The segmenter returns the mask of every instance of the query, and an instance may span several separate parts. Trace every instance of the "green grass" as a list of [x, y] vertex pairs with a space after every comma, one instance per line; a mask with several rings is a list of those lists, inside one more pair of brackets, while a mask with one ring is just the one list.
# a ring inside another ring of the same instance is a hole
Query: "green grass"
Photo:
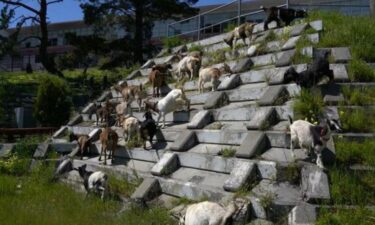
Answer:
[[375, 166], [375, 141], [373, 140], [367, 140], [363, 142], [347, 141], [339, 139], [335, 139], [336, 159], [339, 163], [344, 165], [357, 164], [361, 164], [371, 166]]
[[375, 111], [373, 110], [366, 109], [362, 108], [350, 109], [340, 107], [342, 108], [339, 108], [340, 119], [342, 123], [344, 131], [359, 132], [374, 132], [375, 130]]
[[345, 99], [344, 104], [346, 105], [363, 106], [367, 105], [371, 105], [375, 103], [375, 88], [350, 88], [346, 86], [342, 88], [342, 92], [344, 96]]
[[225, 158], [227, 158], [234, 157], [236, 152], [236, 150], [232, 148], [223, 148], [225, 149], [221, 149], [219, 153], [219, 155], [220, 155]]
[[319, 117], [322, 113], [324, 105], [324, 103], [320, 93], [314, 93], [314, 90], [312, 90], [302, 89], [300, 96], [297, 97], [294, 106], [295, 119], [303, 119], [312, 123], [314, 123], [318, 122]]
[[192, 45], [188, 50], [189, 52], [198, 51], [203, 52], [204, 48], [203, 46], [199, 45]]
[[185, 44], [186, 44], [186, 40], [183, 39], [177, 36], [173, 37], [167, 37], [163, 38], [162, 43], [163, 41], [163, 48], [169, 49], [175, 47]]
[[362, 82], [371, 82], [375, 81], [375, 70], [364, 61], [363, 60], [355, 59], [354, 59], [349, 62], [348, 69], [349, 77], [351, 81]]
[[306, 55], [302, 54], [303, 47], [304, 48], [309, 46], [313, 46], [313, 43], [309, 40], [305, 34], [300, 37], [301, 38], [297, 41], [295, 49], [296, 51], [296, 52], [292, 58], [292, 64], [305, 64], [312, 63], [312, 58]]
[[375, 211], [370, 209], [362, 208], [358, 208], [354, 209], [321, 209], [319, 212], [318, 221], [317, 219], [316, 225], [366, 225], [371, 225], [375, 223]]
[[109, 174], [109, 182], [110, 192], [119, 195], [126, 197], [130, 197], [131, 195], [135, 190], [141, 183], [142, 181], [142, 179], [138, 179], [130, 182], [126, 180], [129, 180], [125, 177], [124, 179], [118, 179], [115, 175], [111, 174]]
[[367, 61], [375, 61], [375, 21], [373, 18], [366, 16], [346, 16], [339, 13], [319, 11], [309, 12], [308, 20], [312, 21], [320, 19], [324, 22], [324, 32], [323, 32], [319, 43], [317, 47], [350, 47], [351, 52], [354, 59], [359, 59]]
[[329, 170], [329, 175], [331, 184], [330, 189], [332, 199], [335, 204], [364, 205], [371, 205], [375, 204], [375, 197], [374, 193], [375, 187], [375, 171], [352, 171], [348, 169], [338, 167], [334, 167]]
[[237, 24], [235, 23], [231, 23], [227, 24], [228, 25], [224, 28], [223, 32], [225, 33], [233, 31], [237, 26]]

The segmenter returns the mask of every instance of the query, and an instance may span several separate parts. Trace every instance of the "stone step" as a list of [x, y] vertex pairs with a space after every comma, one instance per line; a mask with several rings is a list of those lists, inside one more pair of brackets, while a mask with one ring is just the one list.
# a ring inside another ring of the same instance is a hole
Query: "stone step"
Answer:
[[190, 153], [196, 153], [208, 155], [219, 155], [220, 151], [221, 151], [224, 149], [231, 149], [235, 151], [237, 150], [239, 146], [223, 144], [205, 144], [201, 143], [203, 144], [198, 144], [187, 151]]

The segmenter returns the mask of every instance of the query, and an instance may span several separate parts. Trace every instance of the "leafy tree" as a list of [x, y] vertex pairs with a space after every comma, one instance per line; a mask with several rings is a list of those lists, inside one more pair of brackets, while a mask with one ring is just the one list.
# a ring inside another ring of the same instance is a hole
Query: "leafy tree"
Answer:
[[151, 37], [151, 33], [153, 25], [153, 21], [161, 19], [176, 18], [196, 14], [198, 10], [190, 6], [198, 1], [198, 0], [128, 0], [82, 0], [81, 8], [83, 9], [85, 22], [88, 24], [94, 24], [99, 29], [105, 28], [111, 26], [121, 26], [126, 32], [130, 32], [134, 34], [131, 39], [132, 47], [131, 51], [134, 57], [134, 61], [137, 62], [142, 63], [145, 50], [145, 44]]
[[38, 88], [37, 94], [36, 101], [34, 105], [34, 115], [37, 120], [44, 126], [59, 126], [63, 124], [68, 121], [72, 104], [70, 99], [68, 98], [69, 94], [69, 91], [65, 82], [65, 81], [57, 77], [47, 76], [42, 78]]
[[53, 4], [63, 2], [63, 0], [37, 0], [39, 8], [35, 8], [21, 0], [0, 0], [0, 2], [6, 5], [1, 11], [0, 24], [4, 25], [9, 23], [14, 18], [15, 14], [15, 10], [18, 8], [23, 8], [31, 14], [29, 15], [23, 15], [14, 19], [18, 21], [17, 23], [17, 29], [14, 35], [13, 39], [7, 39], [10, 40], [16, 40], [20, 30], [26, 23], [37, 24], [40, 29], [40, 34], [33, 36], [29, 36], [23, 39], [18, 41], [20, 43], [32, 38], [40, 40], [39, 53], [41, 62], [47, 71], [54, 74], [62, 75], [61, 72], [56, 69], [53, 59], [47, 54], [48, 40], [47, 15], [48, 7]]

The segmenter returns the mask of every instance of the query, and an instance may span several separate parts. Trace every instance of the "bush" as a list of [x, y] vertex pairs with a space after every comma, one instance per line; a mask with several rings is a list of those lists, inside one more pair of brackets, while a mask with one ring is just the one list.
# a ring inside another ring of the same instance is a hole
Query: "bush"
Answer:
[[69, 92], [67, 85], [64, 81], [57, 77], [52, 76], [48, 76], [43, 78], [38, 88], [37, 94], [36, 101], [34, 105], [34, 115], [39, 122], [44, 126], [59, 126], [65, 123], [69, 120], [70, 112], [72, 104], [70, 99], [68, 98]]
[[354, 59], [349, 62], [348, 70], [349, 74], [349, 77], [351, 81], [364, 82], [370, 82], [375, 81], [375, 70], [364, 61], [362, 60]]
[[204, 49], [203, 46], [199, 45], [193, 45], [187, 50], [190, 52], [194, 51], [198, 51], [203, 52]]
[[312, 123], [317, 123], [319, 118], [321, 115], [323, 111], [324, 103], [320, 93], [313, 93], [313, 90], [302, 89], [301, 91], [301, 95], [297, 97], [297, 98], [294, 105], [295, 118], [298, 119], [303, 119], [308, 121]]
[[169, 37], [163, 38], [162, 43], [163, 41], [163, 48], [169, 49], [175, 47], [185, 44], [186, 42], [185, 40], [177, 36], [173, 36], [175, 37]]

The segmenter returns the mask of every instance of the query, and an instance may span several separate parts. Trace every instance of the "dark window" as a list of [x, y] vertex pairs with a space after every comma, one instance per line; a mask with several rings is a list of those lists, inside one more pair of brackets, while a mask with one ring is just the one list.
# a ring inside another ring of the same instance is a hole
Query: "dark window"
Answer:
[[57, 38], [51, 38], [53, 39], [49, 39], [48, 42], [48, 46], [56, 46], [58, 41]]

